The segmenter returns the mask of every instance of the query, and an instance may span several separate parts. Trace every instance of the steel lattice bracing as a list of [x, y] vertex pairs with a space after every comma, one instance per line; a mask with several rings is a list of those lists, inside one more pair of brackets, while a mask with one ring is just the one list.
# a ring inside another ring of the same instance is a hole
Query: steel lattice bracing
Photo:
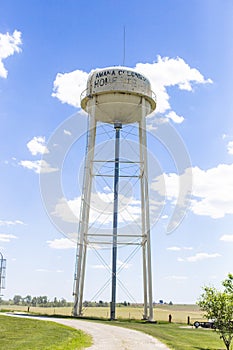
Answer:
[[[145, 122], [145, 117], [137, 125], [137, 132], [139, 154], [137, 159], [133, 161], [122, 159], [120, 156], [120, 129], [116, 129], [115, 148], [115, 159], [101, 159], [95, 158], [96, 123], [90, 115], [90, 124], [88, 135], [88, 141], [86, 155], [86, 160], [84, 172], [83, 189], [79, 229], [79, 238], [77, 248], [77, 257], [76, 261], [74, 290], [75, 302], [73, 312], [75, 316], [81, 316], [83, 308], [83, 295], [87, 254], [87, 247], [91, 248], [98, 244], [112, 246], [113, 255], [112, 258], [112, 296], [110, 314], [111, 320], [116, 318], [114, 305], [116, 301], [116, 293], [117, 271], [116, 264], [117, 250], [117, 246], [125, 245], [140, 246], [142, 250], [143, 272], [143, 281], [144, 307], [143, 318], [153, 320], [153, 307], [151, 267], [150, 236], [149, 202], [148, 185], [147, 152]], [[134, 178], [140, 185], [141, 216], [140, 233], [134, 233], [130, 232], [125, 234], [117, 233], [117, 201], [113, 201], [113, 232], [109, 233], [98, 231], [92, 232], [89, 220], [93, 179], [98, 177], [107, 178], [111, 178], [115, 184], [119, 178]], [[132, 173], [124, 171], [124, 167], [133, 169]], [[106, 167], [99, 165], [104, 163]], [[111, 173], [107, 172], [110, 167]], [[124, 129], [122, 125], [122, 134]], [[98, 169], [103, 169], [102, 172]], [[112, 128], [114, 131], [114, 124]]]
[[[124, 267], [124, 262], [119, 269], [116, 263], [120, 246], [131, 247], [135, 246], [135, 250], [128, 255], [130, 260], [138, 249], [142, 249], [143, 292], [144, 298], [144, 307], [143, 318], [153, 321], [153, 305], [150, 230], [148, 177], [146, 127], [145, 117], [156, 109], [156, 100], [151, 88], [149, 80], [141, 74], [127, 67], [110, 67], [94, 71], [88, 76], [87, 87], [81, 97], [81, 107], [89, 114], [89, 123], [86, 154], [83, 183], [78, 235], [74, 286], [74, 295], [75, 299], [73, 312], [74, 316], [81, 316], [83, 312], [83, 302], [85, 273], [87, 262], [87, 248], [92, 248], [112, 277], [103, 285], [103, 290], [112, 284], [111, 296], [110, 319], [116, 319], [115, 309], [117, 290], [117, 284], [130, 294], [119, 278], [119, 273]], [[124, 129], [132, 124], [136, 127], [136, 140], [133, 146], [128, 143], [129, 147], [125, 154], [123, 144], [128, 142], [129, 130], [124, 137]], [[136, 189], [135, 197], [120, 192], [119, 187], [124, 180], [130, 187]], [[111, 264], [102, 257], [98, 249], [107, 246], [111, 254]], [[111, 139], [112, 143], [98, 143], [99, 135], [96, 130], [102, 127], [103, 134]], [[130, 159], [130, 152], [134, 150], [138, 149], [137, 158]], [[102, 191], [99, 192], [95, 189], [100, 178], [102, 182]], [[133, 202], [137, 202], [138, 213], [132, 213]], [[107, 193], [103, 193], [103, 188], [110, 189]], [[101, 149], [105, 149], [105, 153], [101, 154]], [[124, 227], [121, 227], [120, 222], [124, 222]], [[104, 195], [105, 199], [100, 198]]]

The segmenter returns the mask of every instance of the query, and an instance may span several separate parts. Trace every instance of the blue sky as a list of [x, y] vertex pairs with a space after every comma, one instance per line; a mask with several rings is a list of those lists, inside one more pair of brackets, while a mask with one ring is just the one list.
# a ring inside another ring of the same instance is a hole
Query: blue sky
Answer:
[[[148, 118], [148, 129], [153, 134], [159, 120], [171, 128], [183, 143], [190, 157], [193, 186], [190, 206], [182, 223], [171, 233], [167, 235], [167, 227], [177, 200], [177, 182], [182, 175], [176, 168], [177, 159], [173, 159], [166, 146], [148, 136], [149, 148], [161, 169], [161, 182], [165, 180], [166, 190], [165, 203], [158, 222], [152, 226], [153, 295], [155, 301], [160, 300], [189, 303], [196, 301], [204, 284], [218, 285], [232, 269], [233, 229], [233, 104], [232, 100], [233, 60], [233, 5], [231, 0], [196, 0], [184, 1], [152, 0], [128, 2], [122, 1], [33, 1], [33, 6], [27, 0], [0, 2], [0, 117], [1, 123], [0, 154], [0, 249], [7, 261], [7, 270], [5, 298], [12, 298], [15, 294], [48, 295], [51, 299], [55, 296], [72, 300], [73, 279], [75, 259], [74, 243], [54, 225], [54, 220], [65, 223], [70, 221], [61, 202], [53, 204], [48, 215], [42, 200], [39, 175], [55, 173], [52, 163], [41, 163], [42, 152], [50, 151], [47, 142], [60, 133], [63, 141], [70, 145], [86, 126], [86, 116], [80, 112], [79, 96], [85, 85], [88, 74], [93, 69], [123, 64], [123, 28], [126, 27], [125, 65], [135, 69], [148, 77], [158, 100], [157, 113]], [[79, 206], [80, 187], [77, 183], [81, 177], [86, 137], [82, 136], [71, 148], [65, 159], [62, 178], [65, 199], [77, 214]], [[109, 272], [103, 269], [96, 252], [89, 251], [85, 295], [86, 299], [94, 299], [96, 291], [106, 282]], [[132, 296], [132, 300], [142, 301], [140, 252], [121, 271], [121, 281]], [[76, 113], [78, 130], [73, 129], [69, 118]], [[118, 300], [128, 300], [129, 296], [119, 287]], [[97, 299], [109, 300], [110, 291], [108, 287]], [[110, 252], [106, 249], [103, 253], [105, 260], [109, 259]]]

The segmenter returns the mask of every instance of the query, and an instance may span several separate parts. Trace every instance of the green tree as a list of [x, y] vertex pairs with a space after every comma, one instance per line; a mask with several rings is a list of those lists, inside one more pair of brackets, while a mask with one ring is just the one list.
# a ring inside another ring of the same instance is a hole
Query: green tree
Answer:
[[31, 304], [32, 300], [32, 299], [31, 295], [27, 295], [27, 296], [23, 298], [24, 303], [28, 304], [26, 305]]
[[19, 295], [15, 295], [13, 298], [13, 304], [15, 305], [19, 305], [22, 301], [22, 297]]
[[65, 307], [67, 305], [67, 301], [63, 298], [61, 298], [60, 302], [60, 306], [63, 307]]
[[233, 336], [233, 275], [229, 274], [227, 279], [222, 282], [224, 288], [222, 292], [213, 287], [204, 287], [204, 292], [197, 303], [204, 312], [205, 310], [205, 316], [209, 319], [214, 319], [216, 329], [219, 333], [220, 337], [223, 341], [227, 349], [228, 350], [231, 348], [231, 344]]
[[48, 297], [46, 296], [42, 296], [41, 298], [43, 306], [47, 306], [48, 302]]
[[59, 305], [59, 301], [58, 303], [57, 297], [54, 297], [53, 303], [53, 307], [58, 307]]
[[37, 297], [33, 297], [31, 302], [32, 306], [36, 306], [37, 304]]

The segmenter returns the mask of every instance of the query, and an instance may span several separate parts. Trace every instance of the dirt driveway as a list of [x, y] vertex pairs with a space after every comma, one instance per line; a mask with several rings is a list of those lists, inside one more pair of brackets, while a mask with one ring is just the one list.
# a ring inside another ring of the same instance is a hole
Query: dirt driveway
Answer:
[[88, 349], [93, 350], [142, 350], [164, 350], [168, 349], [166, 346], [151, 336], [145, 334], [141, 332], [136, 331], [123, 328], [116, 326], [106, 325], [98, 323], [84, 321], [80, 320], [54, 319], [55, 322], [61, 323], [84, 331], [92, 336], [94, 344]]
[[[138, 331], [123, 328], [116, 326], [107, 325], [98, 323], [81, 320], [45, 317], [35, 317], [41, 320], [52, 321], [81, 330], [91, 335], [93, 339], [93, 345], [87, 349], [92, 350], [169, 350], [169, 348], [151, 336]], [[10, 315], [12, 316], [34, 318], [29, 316], [23, 315]]]

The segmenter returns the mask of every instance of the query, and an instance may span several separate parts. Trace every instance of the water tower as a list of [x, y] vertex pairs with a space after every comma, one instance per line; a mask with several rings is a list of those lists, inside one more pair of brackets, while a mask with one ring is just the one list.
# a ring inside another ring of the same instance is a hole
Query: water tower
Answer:
[[0, 253], [0, 296], [2, 295], [1, 293], [2, 289], [6, 288], [5, 287], [5, 280], [6, 264], [6, 258], [5, 260], [1, 252]]
[[[139, 236], [140, 244], [142, 251], [142, 260], [144, 307], [144, 313], [143, 318], [152, 321], [153, 317], [152, 276], [150, 230], [149, 205], [148, 170], [147, 157], [146, 116], [155, 110], [156, 106], [156, 101], [149, 80], [141, 74], [129, 68], [123, 67], [108, 67], [110, 68], [99, 69], [90, 73], [87, 83], [87, 87], [81, 97], [81, 107], [89, 114], [89, 120], [86, 157], [85, 162], [80, 214], [76, 261], [74, 285], [74, 307], [73, 312], [74, 316], [81, 316], [83, 307], [83, 295], [88, 244], [91, 238], [89, 231], [90, 212], [92, 192], [93, 179], [95, 175], [93, 171], [93, 165], [97, 162], [108, 162], [113, 164], [113, 172], [112, 176], [113, 186], [112, 217], [112, 225], [111, 234], [104, 235], [110, 237], [111, 245], [111, 290], [110, 315], [112, 320], [116, 318], [115, 310], [116, 302], [117, 262], [118, 245], [123, 236], [126, 243], [129, 236], [129, 232], [118, 235], [118, 205], [119, 179], [121, 179], [121, 165], [127, 163], [133, 163], [126, 159], [122, 159], [120, 150], [121, 140], [121, 133], [124, 127], [130, 124], [136, 125], [138, 138], [139, 156], [137, 163], [139, 170], [138, 176], [140, 185], [140, 209], [141, 231]], [[112, 155], [112, 159], [95, 159], [96, 126], [101, 123], [106, 123], [112, 127], [114, 131], [114, 151]]]

